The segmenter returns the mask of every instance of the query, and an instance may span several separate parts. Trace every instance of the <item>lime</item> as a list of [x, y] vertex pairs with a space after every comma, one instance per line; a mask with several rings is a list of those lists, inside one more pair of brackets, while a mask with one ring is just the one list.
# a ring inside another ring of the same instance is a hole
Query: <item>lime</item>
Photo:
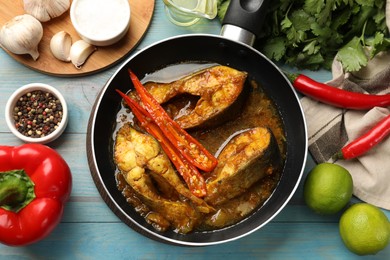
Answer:
[[321, 163], [314, 167], [308, 174], [304, 184], [304, 199], [309, 208], [320, 214], [332, 214], [337, 212], [344, 208], [350, 200], [352, 196], [353, 186], [353, 181], [351, 175], [346, 169], [339, 165], [330, 163]]
[[339, 227], [341, 237], [344, 243], [349, 250], [359, 255], [375, 254], [386, 247], [389, 243], [390, 239], [390, 223], [384, 213], [377, 207], [367, 203], [357, 203], [346, 210], [341, 217]]

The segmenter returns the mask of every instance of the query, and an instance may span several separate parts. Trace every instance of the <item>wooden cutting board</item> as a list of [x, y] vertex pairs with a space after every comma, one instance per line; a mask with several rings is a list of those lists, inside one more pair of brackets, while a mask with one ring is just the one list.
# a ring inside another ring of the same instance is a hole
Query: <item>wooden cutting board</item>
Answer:
[[[57, 60], [51, 53], [49, 45], [51, 39], [54, 34], [62, 30], [66, 31], [71, 35], [74, 42], [80, 38], [73, 27], [70, 19], [69, 10], [60, 16], [42, 24], [44, 29], [44, 35], [38, 47], [40, 55], [37, 61], [33, 60], [30, 55], [16, 55], [9, 52], [3, 48], [10, 55], [16, 60], [30, 68], [47, 74], [66, 77], [69, 76], [79, 76], [91, 74], [105, 69], [115, 64], [125, 58], [138, 43], [142, 38], [149, 26], [153, 15], [155, 4], [155, 0], [129, 0], [131, 11], [130, 25], [128, 33], [118, 42], [113, 45], [104, 47], [98, 47], [98, 50], [91, 55], [81, 69], [76, 69], [72, 63], [68, 63]], [[14, 17], [25, 13], [22, 0], [1, 0], [0, 17], [0, 27], [10, 20]]]

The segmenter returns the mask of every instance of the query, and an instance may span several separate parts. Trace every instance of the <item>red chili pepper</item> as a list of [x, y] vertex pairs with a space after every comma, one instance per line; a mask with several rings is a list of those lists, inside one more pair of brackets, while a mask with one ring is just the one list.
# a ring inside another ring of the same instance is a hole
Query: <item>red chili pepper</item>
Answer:
[[330, 86], [326, 84], [318, 82], [304, 75], [300, 74], [299, 75], [286, 73], [295, 88], [303, 94], [321, 102], [338, 107], [357, 110], [366, 110], [372, 108], [376, 106], [381, 107], [386, 107], [390, 106], [390, 94], [379, 95], [375, 95], [360, 93], [353, 92], [345, 90]]
[[0, 146], [0, 242], [7, 245], [14, 246], [21, 246], [30, 244], [38, 241], [50, 234], [60, 221], [63, 214], [64, 206], [65, 202], [69, 199], [72, 183], [72, 179], [70, 170], [64, 159], [54, 150], [44, 145], [36, 144], [25, 144], [17, 147], [7, 146]]
[[211, 154], [194, 138], [183, 129], [180, 126], [177, 122], [170, 118], [166, 112], [154, 98], [145, 88], [134, 73], [129, 70], [130, 77], [137, 92], [146, 110], [150, 115], [154, 122], [157, 124], [164, 134], [181, 154], [189, 161], [198, 168], [204, 171], [209, 172], [213, 170], [217, 166], [218, 160]]
[[160, 128], [154, 122], [150, 117], [149, 113], [144, 109], [135, 101], [129, 97], [119, 90], [116, 90], [123, 98], [131, 109], [136, 117], [147, 131], [149, 133], [157, 139], [161, 145], [162, 148], [175, 166], [177, 170], [183, 178], [191, 192], [198, 197], [204, 197], [206, 194], [206, 183], [203, 177], [199, 172], [197, 168], [189, 162], [182, 155], [171, 143], [168, 139], [162, 132]]
[[352, 159], [362, 155], [376, 145], [386, 138], [390, 133], [390, 115], [388, 115], [367, 132], [358, 138], [354, 140], [347, 145], [341, 149], [342, 150], [333, 157], [336, 159]]

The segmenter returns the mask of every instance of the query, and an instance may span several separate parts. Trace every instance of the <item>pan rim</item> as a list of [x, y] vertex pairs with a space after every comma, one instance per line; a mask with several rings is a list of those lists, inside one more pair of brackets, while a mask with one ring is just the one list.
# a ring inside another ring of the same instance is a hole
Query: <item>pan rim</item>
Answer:
[[[302, 179], [308, 155], [307, 125], [302, 106], [297, 93], [286, 76], [273, 62], [260, 52], [247, 44], [232, 40], [220, 35], [214, 35], [208, 34], [197, 33], [193, 34], [189, 34], [173, 36], [156, 42], [136, 52], [127, 59], [119, 66], [100, 91], [95, 102], [90, 115], [87, 132], [87, 152], [89, 166], [95, 185], [99, 186], [104, 190], [105, 194], [99, 188], [98, 190], [104, 201], [119, 219], [136, 231], [149, 238], [174, 245], [191, 246], [208, 246], [221, 244], [237, 240], [249, 235], [262, 228], [276, 217], [285, 207], [295, 193]], [[242, 45], [243, 48], [249, 49], [259, 55], [264, 59], [279, 72], [291, 89], [298, 106], [302, 120], [305, 141], [301, 168], [297, 179], [288, 196], [284, 197], [282, 202], [278, 209], [273, 212], [265, 221], [251, 230], [247, 231], [240, 235], [216, 241], [200, 242], [183, 241], [164, 236], [145, 227], [139, 223], [130, 216], [124, 210], [117, 202], [107, 187], [103, 180], [97, 164], [95, 145], [95, 131], [97, 112], [105, 94], [113, 80], [123, 68], [129, 64], [133, 59], [142, 53], [147, 51], [157, 45], [177, 39], [187, 37], [212, 37], [217, 38], [223, 41], [230, 41]], [[128, 221], [132, 224], [131, 226]]]

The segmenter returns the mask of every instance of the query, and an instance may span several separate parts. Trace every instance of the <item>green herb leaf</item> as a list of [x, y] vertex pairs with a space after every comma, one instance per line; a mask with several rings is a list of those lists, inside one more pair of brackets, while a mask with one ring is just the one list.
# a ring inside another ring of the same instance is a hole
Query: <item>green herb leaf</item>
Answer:
[[310, 14], [315, 15], [320, 13], [321, 11], [325, 6], [325, 1], [323, 0], [308, 0], [304, 2], [303, 9], [304, 10]]
[[385, 38], [383, 34], [379, 32], [377, 32], [374, 38], [369, 39], [366, 43], [370, 48], [369, 49], [370, 53], [369, 58], [371, 59], [380, 52], [388, 50], [390, 47], [390, 40], [389, 38]]
[[[329, 69], [331, 64], [335, 57], [340, 60], [345, 71], [356, 71], [367, 64], [367, 60], [372, 58], [380, 52], [390, 50], [390, 41], [385, 15], [386, 1], [380, 0], [280, 0], [270, 2], [262, 35], [258, 40], [255, 47], [271, 59], [304, 69], [315, 69], [324, 68]], [[218, 6], [229, 4], [230, 0], [219, 0]], [[221, 7], [219, 15], [221, 20], [224, 14]]]
[[348, 71], [357, 71], [361, 69], [361, 67], [366, 66], [368, 61], [368, 59], [366, 55], [365, 54], [363, 47], [361, 43], [360, 38], [356, 37], [355, 36], [352, 40], [339, 50], [337, 54], [337, 58], [342, 64], [344, 68]]
[[263, 53], [268, 57], [277, 61], [281, 60], [284, 56], [286, 51], [286, 48], [284, 38], [280, 37], [276, 37], [278, 38], [272, 38], [267, 41], [263, 49]]

